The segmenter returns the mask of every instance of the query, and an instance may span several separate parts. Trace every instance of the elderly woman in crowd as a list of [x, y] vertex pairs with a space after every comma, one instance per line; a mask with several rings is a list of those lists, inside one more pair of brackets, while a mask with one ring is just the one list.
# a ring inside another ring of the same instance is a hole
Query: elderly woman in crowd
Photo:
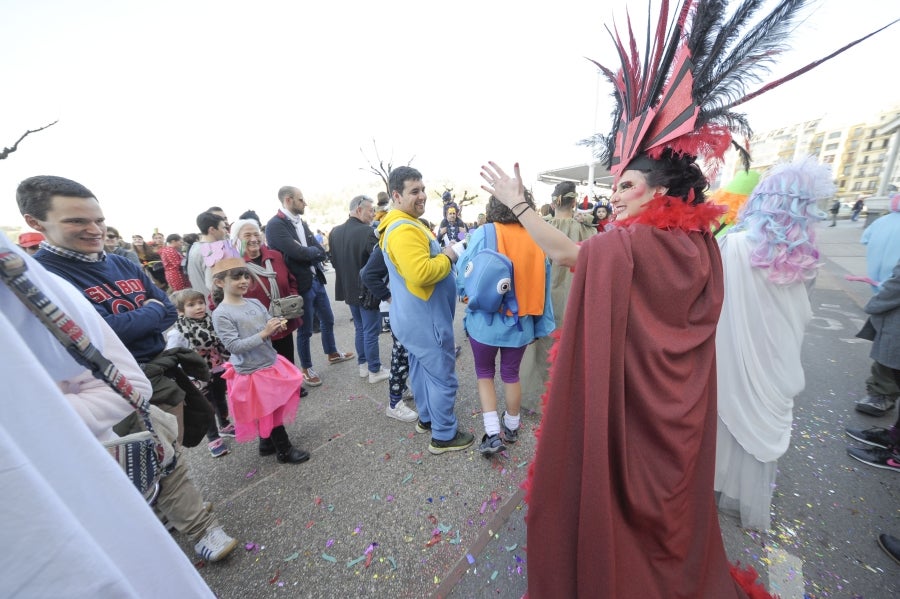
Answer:
[[[254, 219], [241, 219], [231, 224], [231, 242], [240, 252], [254, 277], [254, 282], [245, 297], [257, 299], [268, 309], [273, 295], [273, 289], [277, 289], [278, 297], [284, 297], [298, 294], [296, 279], [289, 271], [280, 252], [271, 249], [262, 243], [262, 233], [259, 225]], [[301, 324], [299, 317], [288, 321], [286, 328], [274, 334], [271, 339], [274, 349], [291, 363], [295, 363], [295, 347], [293, 334]]]

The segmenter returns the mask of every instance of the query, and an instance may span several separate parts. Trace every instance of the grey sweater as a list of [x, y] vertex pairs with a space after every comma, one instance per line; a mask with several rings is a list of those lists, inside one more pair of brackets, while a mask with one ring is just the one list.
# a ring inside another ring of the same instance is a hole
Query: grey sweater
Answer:
[[246, 298], [243, 305], [220, 304], [212, 314], [213, 325], [217, 334], [231, 355], [230, 362], [238, 374], [250, 374], [260, 369], [269, 367], [275, 363], [277, 354], [269, 339], [263, 339], [260, 335], [270, 317], [265, 307], [256, 299]]

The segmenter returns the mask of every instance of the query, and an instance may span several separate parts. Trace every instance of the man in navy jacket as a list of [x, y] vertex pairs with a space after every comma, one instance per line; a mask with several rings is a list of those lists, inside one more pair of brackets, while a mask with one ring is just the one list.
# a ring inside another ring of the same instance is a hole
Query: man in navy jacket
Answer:
[[353, 352], [344, 353], [337, 350], [333, 329], [334, 317], [325, 285], [326, 281], [322, 265], [326, 258], [326, 251], [316, 240], [308, 225], [301, 217], [305, 213], [306, 203], [302, 193], [297, 187], [285, 186], [278, 191], [278, 198], [282, 207], [269, 221], [265, 230], [268, 245], [282, 253], [287, 266], [297, 281], [298, 289], [304, 300], [304, 312], [303, 323], [298, 331], [297, 346], [305, 383], [313, 387], [322, 385], [322, 378], [312, 367], [310, 341], [314, 320], [318, 319], [320, 324], [322, 345], [330, 365], [350, 360], [356, 356]]

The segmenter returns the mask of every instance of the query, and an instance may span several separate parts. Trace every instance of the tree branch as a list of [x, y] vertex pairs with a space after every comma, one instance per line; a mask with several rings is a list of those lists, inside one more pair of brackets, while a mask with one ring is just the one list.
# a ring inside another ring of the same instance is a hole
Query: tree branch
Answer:
[[16, 151], [18, 148], [19, 143], [23, 141], [30, 134], [39, 132], [52, 126], [56, 124], [58, 120], [44, 126], [34, 130], [28, 130], [10, 147], [5, 147], [1, 153], [0, 151], [0, 160], [5, 159], [12, 153]]

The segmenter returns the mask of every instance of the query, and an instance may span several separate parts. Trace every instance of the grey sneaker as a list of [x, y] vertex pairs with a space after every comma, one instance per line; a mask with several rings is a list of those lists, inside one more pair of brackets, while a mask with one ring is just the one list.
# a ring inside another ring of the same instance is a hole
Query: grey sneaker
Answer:
[[457, 430], [456, 436], [449, 440], [437, 440], [432, 437], [432, 439], [428, 447], [429, 452], [436, 455], [451, 451], [459, 451], [464, 450], [471, 446], [474, 442], [474, 436], [470, 433], [464, 432]]
[[386, 416], [403, 422], [412, 422], [417, 420], [418, 416], [417, 412], [411, 409], [401, 400], [392, 410], [389, 403], [386, 407]]
[[883, 395], [870, 395], [855, 404], [855, 409], [862, 413], [873, 416], [882, 416], [893, 409], [897, 398]]
[[871, 446], [885, 449], [896, 444], [891, 438], [889, 430], [881, 427], [873, 427], [866, 429], [858, 429], [846, 428], [846, 434], [850, 437], [856, 440]]
[[501, 439], [499, 434], [489, 436], [485, 433], [477, 450], [486, 456], [495, 454], [506, 450], [506, 447]]
[[390, 376], [390, 372], [382, 367], [379, 371], [375, 372], [368, 372], [368, 381], [371, 385], [388, 379]]
[[238, 543], [237, 540], [226, 534], [220, 525], [207, 530], [206, 533], [194, 547], [197, 554], [209, 562], [215, 562], [224, 558], [236, 548]]
[[501, 426], [503, 435], [503, 439], [508, 443], [511, 444], [515, 443], [518, 439], [518, 435], [519, 429], [509, 429], [505, 424], [505, 412], [504, 415], [501, 419]]
[[417, 433], [422, 434], [431, 432], [431, 421], [424, 422], [419, 419], [417, 419], [416, 425], [415, 429]]

